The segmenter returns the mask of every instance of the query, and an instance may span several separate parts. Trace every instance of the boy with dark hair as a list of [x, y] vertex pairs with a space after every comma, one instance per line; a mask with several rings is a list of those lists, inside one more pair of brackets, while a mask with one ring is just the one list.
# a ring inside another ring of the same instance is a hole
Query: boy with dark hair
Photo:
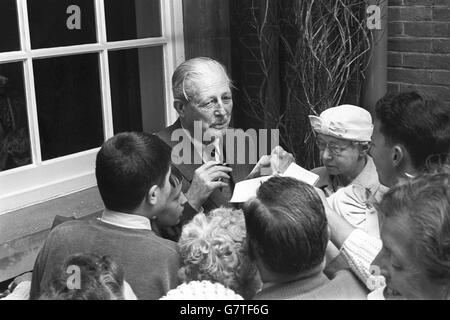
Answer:
[[396, 95], [387, 96], [378, 101], [375, 111], [374, 131], [372, 137], [370, 153], [374, 159], [381, 182], [389, 187], [393, 186], [401, 177], [410, 176], [422, 171], [431, 157], [447, 156], [450, 151], [450, 106], [438, 102], [434, 100], [427, 100], [415, 92], [409, 92]]
[[182, 211], [181, 198], [181, 185], [176, 185], [171, 177], [170, 148], [155, 135], [130, 132], [132, 133], [121, 133], [106, 141], [97, 155], [96, 166], [96, 175], [100, 193], [105, 205], [105, 209], [100, 219], [85, 221], [70, 221], [56, 227], [49, 235], [35, 262], [30, 297], [35, 299], [48, 288], [51, 276], [69, 255], [79, 253], [91, 253], [109, 256], [122, 266], [127, 280], [139, 299], [158, 299], [171, 289], [178, 285], [177, 275], [180, 259], [176, 243], [159, 237], [152, 229], [151, 221], [157, 221], [159, 225], [172, 226], [179, 223]]
[[257, 193], [257, 198], [246, 203], [243, 210], [245, 216], [250, 257], [256, 262], [264, 285], [263, 289], [257, 293], [254, 299], [347, 299], [366, 299], [366, 292], [359, 282], [349, 271], [343, 270], [338, 272], [330, 281], [323, 272], [325, 255], [328, 239], [327, 220], [322, 202], [314, 188], [300, 181], [285, 177], [273, 177], [261, 185]]

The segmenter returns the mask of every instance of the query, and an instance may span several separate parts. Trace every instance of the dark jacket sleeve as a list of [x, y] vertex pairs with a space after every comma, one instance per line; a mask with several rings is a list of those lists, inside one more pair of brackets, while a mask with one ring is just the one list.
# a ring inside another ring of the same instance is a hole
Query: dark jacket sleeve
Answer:
[[35, 261], [34, 268], [33, 268], [31, 285], [30, 292], [30, 300], [36, 300], [40, 297], [41, 293], [41, 283], [43, 272], [43, 257], [45, 248], [45, 244], [44, 246], [40, 251]]

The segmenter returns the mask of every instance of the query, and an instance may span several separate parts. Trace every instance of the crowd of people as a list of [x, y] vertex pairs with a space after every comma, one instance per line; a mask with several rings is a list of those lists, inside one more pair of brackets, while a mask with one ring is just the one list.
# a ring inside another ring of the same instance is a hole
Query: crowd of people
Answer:
[[[288, 299], [450, 299], [450, 169], [448, 163], [450, 148], [450, 106], [411, 92], [387, 96], [378, 101], [373, 115], [362, 108], [350, 105], [336, 106], [310, 118], [323, 166], [312, 170], [320, 177], [314, 186], [296, 179], [279, 175], [296, 159], [279, 146], [255, 163], [234, 161], [239, 152], [219, 148], [219, 142], [229, 129], [233, 105], [231, 81], [223, 65], [209, 58], [194, 58], [179, 65], [172, 78], [174, 105], [180, 119], [159, 133], [129, 132], [119, 133], [105, 142], [97, 155], [95, 169], [98, 187], [105, 209], [99, 219], [67, 221], [54, 227], [42, 247], [35, 262], [31, 280], [15, 281], [8, 299], [250, 299], [265, 300]], [[274, 175], [260, 185], [255, 197], [244, 203], [231, 204], [230, 200], [236, 183], [268, 173]], [[189, 141], [190, 160], [175, 164], [172, 151], [181, 140]], [[202, 136], [212, 139], [199, 141], [194, 123], [200, 123]]]

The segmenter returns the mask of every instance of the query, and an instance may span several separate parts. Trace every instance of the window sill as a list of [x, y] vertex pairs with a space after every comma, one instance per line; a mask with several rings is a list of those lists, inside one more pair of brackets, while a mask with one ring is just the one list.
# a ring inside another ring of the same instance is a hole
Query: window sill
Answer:
[[25, 272], [32, 270], [34, 263], [36, 257], [51, 228], [54, 218], [57, 215], [68, 217], [83, 218], [89, 218], [100, 214], [104, 207], [99, 193], [97, 187], [93, 187], [85, 190], [35, 205], [1, 215], [0, 216], [0, 282], [10, 279]]

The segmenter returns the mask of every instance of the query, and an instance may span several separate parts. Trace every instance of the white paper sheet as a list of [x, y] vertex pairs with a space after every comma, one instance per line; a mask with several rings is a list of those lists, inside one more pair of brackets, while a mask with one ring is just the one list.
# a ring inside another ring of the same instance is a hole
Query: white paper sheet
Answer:
[[[246, 180], [240, 182], [235, 185], [233, 195], [230, 201], [232, 203], [240, 203], [245, 202], [252, 198], [256, 196], [257, 191], [261, 184], [271, 178], [273, 176], [264, 176], [258, 178]], [[292, 163], [281, 176], [294, 178], [309, 184], [313, 186], [319, 180], [319, 176], [305, 169], [294, 163]]]

